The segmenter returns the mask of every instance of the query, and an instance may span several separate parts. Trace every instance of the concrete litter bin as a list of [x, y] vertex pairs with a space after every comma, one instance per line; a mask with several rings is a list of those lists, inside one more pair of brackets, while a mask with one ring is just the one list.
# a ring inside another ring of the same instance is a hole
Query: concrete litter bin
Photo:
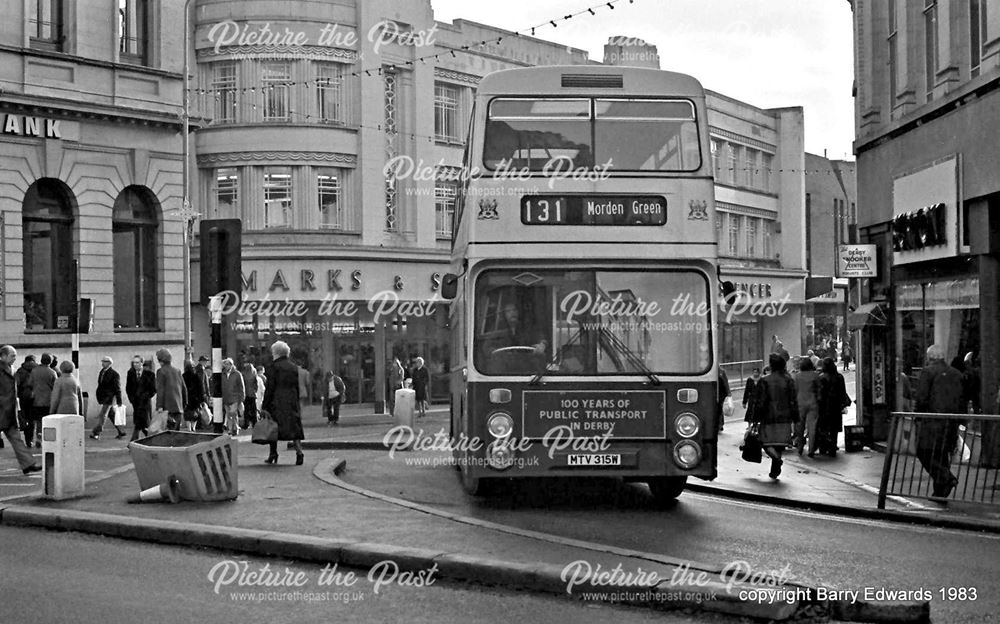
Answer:
[[84, 434], [85, 430], [83, 417], [75, 414], [55, 414], [42, 417], [43, 490], [42, 498], [61, 500], [83, 495], [85, 486], [84, 473]]
[[210, 434], [174, 431], [166, 431], [129, 443], [128, 447], [135, 467], [141, 490], [146, 490], [166, 482], [173, 475], [179, 480], [179, 495], [182, 500], [202, 502], [236, 499], [238, 495], [238, 461], [236, 445], [232, 438], [225, 434]]

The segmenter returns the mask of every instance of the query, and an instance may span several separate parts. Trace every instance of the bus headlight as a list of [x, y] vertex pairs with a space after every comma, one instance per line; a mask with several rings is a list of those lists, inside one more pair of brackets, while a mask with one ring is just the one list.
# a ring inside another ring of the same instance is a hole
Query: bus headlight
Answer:
[[694, 413], [686, 412], [679, 415], [675, 421], [675, 430], [677, 434], [684, 438], [690, 438], [697, 434], [700, 428], [700, 420]]
[[514, 455], [513, 451], [505, 441], [498, 440], [491, 443], [487, 449], [487, 462], [490, 467], [497, 470], [505, 470], [511, 467], [514, 462]]
[[513, 426], [513, 421], [509, 414], [500, 412], [489, 418], [488, 425], [488, 430], [490, 434], [496, 438], [506, 438], [511, 434]]
[[699, 462], [701, 458], [700, 446], [691, 441], [687, 440], [679, 443], [674, 447], [673, 456], [675, 463], [682, 468], [688, 470], [694, 468]]

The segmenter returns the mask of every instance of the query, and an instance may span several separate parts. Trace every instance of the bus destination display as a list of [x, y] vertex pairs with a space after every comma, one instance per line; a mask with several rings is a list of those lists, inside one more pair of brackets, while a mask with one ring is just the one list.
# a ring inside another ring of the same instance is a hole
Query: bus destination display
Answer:
[[521, 197], [521, 215], [522, 223], [528, 225], [581, 225], [608, 226], [621, 225], [660, 226], [666, 223], [667, 202], [663, 196], [646, 195], [634, 196], [610, 195], [541, 195]]

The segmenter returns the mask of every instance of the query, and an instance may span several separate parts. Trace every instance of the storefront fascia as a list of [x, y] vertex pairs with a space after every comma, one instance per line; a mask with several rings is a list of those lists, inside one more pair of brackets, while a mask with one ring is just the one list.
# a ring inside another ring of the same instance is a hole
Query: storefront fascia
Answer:
[[719, 321], [720, 335], [719, 356], [727, 371], [731, 382], [737, 383], [738, 379], [759, 363], [765, 365], [774, 337], [778, 337], [792, 355], [799, 351], [803, 327], [803, 311], [805, 300], [805, 273], [793, 276], [738, 272], [723, 267], [720, 276], [720, 280], [732, 282], [736, 289], [728, 302], [720, 300]]
[[415, 356], [423, 357], [432, 376], [431, 397], [447, 397], [448, 346], [447, 305], [440, 297], [441, 278], [447, 270], [447, 264], [422, 261], [283, 259], [248, 259], [243, 262], [243, 291], [238, 298], [234, 292], [226, 293], [223, 307], [227, 349], [241, 360], [264, 364], [270, 360], [269, 347], [276, 339], [286, 341], [292, 349], [292, 359], [311, 372], [312, 384], [311, 401], [320, 402], [327, 372], [333, 370], [345, 380], [348, 403], [372, 403], [378, 413], [382, 410], [389, 392], [386, 382], [387, 364], [397, 357], [407, 369]]

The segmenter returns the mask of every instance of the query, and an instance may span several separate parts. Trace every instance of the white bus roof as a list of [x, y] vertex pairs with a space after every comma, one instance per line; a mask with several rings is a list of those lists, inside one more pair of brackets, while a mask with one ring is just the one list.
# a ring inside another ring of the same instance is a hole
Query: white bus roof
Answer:
[[480, 95], [494, 95], [519, 93], [554, 94], [564, 93], [606, 95], [612, 94], [625, 95], [646, 95], [650, 94], [704, 96], [704, 90], [700, 82], [690, 75], [674, 72], [644, 68], [605, 66], [544, 66], [503, 70], [487, 74], [479, 84], [478, 91]]

